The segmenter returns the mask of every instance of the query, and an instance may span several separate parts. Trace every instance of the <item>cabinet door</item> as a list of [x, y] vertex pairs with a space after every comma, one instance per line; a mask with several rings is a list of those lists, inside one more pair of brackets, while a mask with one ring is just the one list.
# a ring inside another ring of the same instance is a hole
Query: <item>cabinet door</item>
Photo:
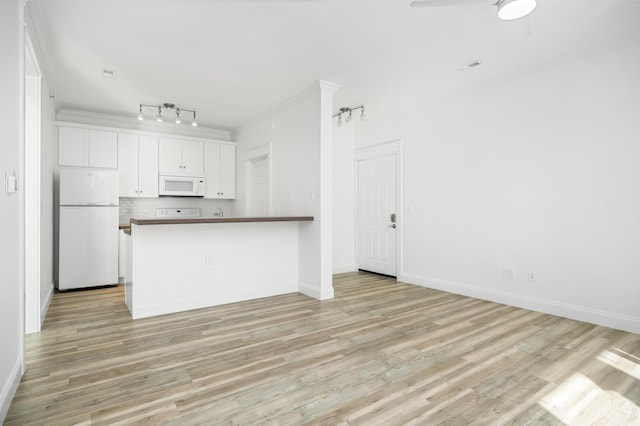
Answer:
[[85, 167], [89, 166], [89, 130], [69, 127], [59, 127], [58, 139], [59, 143], [59, 157], [58, 164], [64, 166], [81, 166]]
[[118, 157], [117, 150], [118, 148], [117, 133], [112, 131], [89, 130], [89, 167], [114, 168], [118, 168]]
[[139, 184], [138, 179], [138, 163], [139, 159], [138, 152], [138, 135], [118, 133], [118, 153], [119, 193], [119, 197], [137, 197]]
[[204, 175], [204, 162], [203, 158], [204, 154], [203, 142], [183, 141], [182, 144], [182, 166], [183, 174], [189, 176], [196, 176], [200, 177]]
[[159, 138], [159, 173], [163, 175], [183, 175], [182, 162], [182, 143], [180, 140], [167, 138]]
[[220, 184], [219, 188], [221, 198], [230, 199], [234, 199], [236, 196], [236, 175], [235, 177], [236, 169], [236, 147], [231, 145], [220, 145]]
[[139, 136], [139, 161], [138, 180], [139, 184], [138, 193], [139, 197], [154, 198], [158, 197], [158, 175], [159, 153], [158, 138], [153, 136]]
[[221, 145], [216, 143], [206, 143], [204, 146], [204, 162], [206, 182], [206, 187], [205, 198], [221, 198], [220, 191], [220, 149]]

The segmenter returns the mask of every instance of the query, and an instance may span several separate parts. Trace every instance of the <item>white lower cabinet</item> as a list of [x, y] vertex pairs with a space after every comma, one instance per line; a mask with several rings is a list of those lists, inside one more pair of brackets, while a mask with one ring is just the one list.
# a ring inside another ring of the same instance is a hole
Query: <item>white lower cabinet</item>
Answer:
[[206, 189], [205, 198], [224, 199], [235, 199], [236, 195], [236, 178], [235, 174], [236, 170], [236, 145], [213, 143], [206, 143], [204, 149], [204, 162], [206, 182]]
[[119, 197], [148, 198], [153, 198], [158, 197], [158, 137], [125, 133], [118, 133], [118, 140], [119, 185]]

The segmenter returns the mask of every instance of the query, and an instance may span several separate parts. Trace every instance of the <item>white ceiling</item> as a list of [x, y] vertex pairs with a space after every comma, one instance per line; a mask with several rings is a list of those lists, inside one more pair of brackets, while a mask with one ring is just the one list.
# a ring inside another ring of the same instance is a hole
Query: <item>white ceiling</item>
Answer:
[[[477, 6], [441, 8], [409, 8], [409, 0], [33, 0], [39, 10], [44, 23], [45, 45], [58, 108], [69, 108], [125, 116], [136, 116], [138, 103], [155, 104], [170, 102], [185, 108], [197, 110], [201, 125], [214, 128], [231, 129], [256, 116], [319, 80], [325, 80], [342, 85], [335, 98], [335, 107], [365, 104], [369, 113], [414, 103], [449, 89], [521, 70], [604, 40], [637, 36], [640, 19], [640, 0], [538, 0], [538, 8], [530, 15], [531, 37], [522, 36], [519, 23], [498, 20], [492, 0], [477, 0]], [[455, 71], [458, 65], [481, 58], [483, 66], [464, 72]], [[115, 70], [115, 78], [110, 80], [101, 76], [104, 68]]]

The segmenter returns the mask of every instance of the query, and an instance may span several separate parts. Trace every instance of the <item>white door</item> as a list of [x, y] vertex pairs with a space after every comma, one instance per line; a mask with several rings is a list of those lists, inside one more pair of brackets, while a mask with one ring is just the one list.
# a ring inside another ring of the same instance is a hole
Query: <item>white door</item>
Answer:
[[252, 216], [267, 216], [268, 214], [269, 181], [268, 158], [265, 156], [252, 162], [252, 198], [251, 202], [252, 210]]
[[358, 164], [358, 269], [393, 276], [397, 276], [397, 154], [393, 154], [375, 158], [360, 160]]

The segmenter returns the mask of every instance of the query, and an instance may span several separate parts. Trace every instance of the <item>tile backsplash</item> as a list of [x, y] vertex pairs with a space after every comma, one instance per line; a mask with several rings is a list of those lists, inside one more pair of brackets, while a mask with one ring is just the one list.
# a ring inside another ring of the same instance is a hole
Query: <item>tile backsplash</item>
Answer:
[[154, 218], [156, 208], [180, 208], [197, 207], [201, 209], [201, 215], [204, 217], [211, 217], [217, 208], [221, 208], [226, 216], [233, 216], [233, 200], [216, 200], [199, 198], [183, 197], [138, 198], [127, 198], [121, 197], [119, 200], [119, 223], [128, 223], [131, 218]]

